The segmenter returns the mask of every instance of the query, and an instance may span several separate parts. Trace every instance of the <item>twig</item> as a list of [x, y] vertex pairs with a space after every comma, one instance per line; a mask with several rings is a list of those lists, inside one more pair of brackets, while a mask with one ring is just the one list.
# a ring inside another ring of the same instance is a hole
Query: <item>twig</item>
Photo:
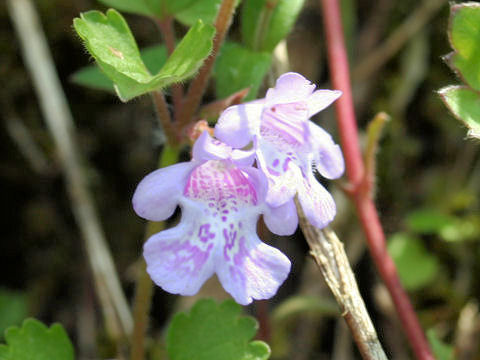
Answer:
[[[173, 17], [168, 17], [162, 20], [156, 19], [157, 24], [159, 28], [166, 46], [168, 54], [170, 55], [174, 52], [175, 48], [175, 35], [173, 25]], [[178, 116], [182, 105], [183, 97], [183, 85], [180, 83], [171, 85], [172, 96], [174, 107], [174, 117]]]
[[361, 185], [365, 180], [365, 169], [359, 145], [356, 120], [354, 111], [348, 64], [342, 27], [340, 11], [338, 0], [321, 0], [327, 43], [329, 62], [333, 87], [342, 91], [343, 95], [336, 103], [337, 121], [338, 121], [345, 159], [348, 178], [353, 188], [352, 198], [354, 202], [369, 246], [370, 252], [382, 278], [386, 285], [393, 300], [405, 331], [414, 352], [418, 359], [427, 360], [434, 359], [427, 341], [409, 299], [400, 282], [394, 262], [387, 251], [385, 237], [376, 209], [367, 187]]
[[425, 0], [418, 9], [390, 35], [388, 39], [377, 48], [373, 50], [370, 54], [355, 67], [352, 73], [352, 76], [355, 82], [359, 82], [368, 78], [396, 54], [412, 36], [420, 30], [443, 5], [447, 3], [447, 0]]
[[314, 258], [322, 273], [326, 282], [340, 307], [341, 312], [350, 330], [363, 359], [367, 360], [376, 359], [387, 359], [376, 333], [361, 296], [342, 243], [338, 239], [334, 232], [328, 228], [321, 230], [312, 226], [306, 218], [300, 205], [296, 198], [297, 211], [299, 215], [299, 220], [301, 228], [310, 247], [310, 253]]
[[74, 214], [85, 242], [88, 257], [95, 281], [96, 289], [102, 308], [108, 331], [117, 340], [127, 337], [132, 328], [132, 320], [125, 296], [122, 290], [118, 276], [101, 227], [92, 196], [88, 188], [85, 174], [74, 137], [74, 122], [54, 67], [52, 58], [37, 14], [31, 0], [7, 0], [10, 15], [21, 42], [24, 59], [33, 81], [45, 120], [56, 144], [65, 176]]
[[179, 135], [173, 125], [172, 121], [166, 100], [164, 94], [160, 91], [155, 91], [151, 93], [152, 100], [154, 104], [156, 112], [156, 116], [158, 123], [165, 133], [168, 142], [170, 146], [174, 146], [178, 143], [179, 139]]
[[213, 47], [211, 55], [206, 59], [198, 74], [190, 85], [185, 99], [182, 105], [182, 109], [178, 117], [179, 121], [180, 129], [184, 129], [191, 122], [196, 111], [199, 106], [207, 85], [214, 62], [232, 21], [233, 15], [237, 4], [237, 0], [223, 0], [220, 7], [215, 23], [216, 33], [213, 43]]

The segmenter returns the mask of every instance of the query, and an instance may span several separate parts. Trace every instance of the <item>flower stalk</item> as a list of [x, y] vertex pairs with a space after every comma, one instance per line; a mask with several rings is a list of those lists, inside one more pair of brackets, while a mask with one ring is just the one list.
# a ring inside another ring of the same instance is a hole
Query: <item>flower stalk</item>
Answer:
[[338, 0], [321, 0], [328, 51], [328, 57], [333, 87], [342, 91], [343, 95], [336, 103], [337, 118], [346, 164], [347, 175], [353, 189], [351, 195], [367, 239], [370, 252], [382, 278], [386, 285], [392, 298], [406, 334], [416, 357], [423, 360], [433, 360], [434, 358], [416, 315], [408, 297], [400, 282], [394, 263], [387, 251], [385, 237], [376, 208], [374, 204], [368, 187], [362, 185], [367, 177], [363, 160], [359, 145], [357, 125], [354, 110], [349, 71], [349, 66], [345, 46], [339, 4]]

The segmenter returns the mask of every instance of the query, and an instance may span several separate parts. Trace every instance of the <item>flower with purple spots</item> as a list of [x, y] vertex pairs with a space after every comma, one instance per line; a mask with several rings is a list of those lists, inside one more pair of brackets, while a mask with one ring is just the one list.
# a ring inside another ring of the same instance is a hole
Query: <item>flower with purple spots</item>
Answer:
[[267, 203], [275, 207], [292, 202], [296, 194], [306, 216], [315, 227], [323, 228], [332, 221], [336, 213], [335, 203], [331, 195], [314, 177], [313, 168], [326, 178], [333, 179], [340, 177], [344, 171], [344, 162], [341, 150], [326, 131], [308, 119], [325, 108], [341, 96], [341, 91], [332, 90], [315, 90], [315, 85], [297, 73], [286, 73], [278, 78], [275, 87], [268, 90], [265, 98], [230, 107], [223, 112], [215, 128], [215, 136], [222, 141], [234, 148], [243, 148], [252, 142], [258, 166], [268, 179]]
[[254, 159], [254, 153], [236, 150], [212, 138], [205, 131], [194, 144], [192, 161], [181, 163], [154, 171], [140, 182], [133, 197], [133, 207], [138, 215], [148, 220], [157, 221], [165, 220], [172, 215], [178, 204], [183, 212], [178, 225], [150, 237], [144, 245], [144, 255], [147, 265], [147, 270], [154, 282], [168, 292], [183, 295], [194, 295], [207, 279], [216, 273], [224, 288], [239, 303], [245, 305], [256, 299], [266, 299], [272, 297], [289, 274], [291, 263], [282, 252], [260, 241], [256, 233], [257, 220], [262, 213], [266, 224], [271, 231], [279, 235], [293, 234], [299, 220], [292, 204], [275, 207], [268, 206], [265, 200], [267, 189], [267, 180], [259, 170], [251, 166]]

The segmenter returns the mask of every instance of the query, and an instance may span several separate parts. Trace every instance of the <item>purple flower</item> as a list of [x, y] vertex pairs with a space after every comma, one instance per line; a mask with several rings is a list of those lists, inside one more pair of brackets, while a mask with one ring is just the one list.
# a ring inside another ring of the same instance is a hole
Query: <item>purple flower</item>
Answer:
[[138, 215], [151, 221], [161, 221], [171, 216], [179, 204], [182, 210], [182, 216], [179, 225], [151, 236], [144, 245], [144, 254], [147, 264], [147, 271], [155, 283], [170, 293], [189, 295], [196, 294], [205, 281], [216, 273], [225, 290], [239, 303], [245, 305], [256, 299], [266, 299], [272, 297], [288, 275], [291, 263], [286, 256], [278, 250], [261, 242], [256, 233], [257, 220], [262, 213], [266, 224], [272, 232], [281, 235], [293, 234], [297, 226], [298, 220], [294, 207], [290, 204], [274, 208], [267, 205], [265, 201], [267, 182], [263, 174], [251, 166], [255, 153], [236, 150], [210, 137], [205, 131], [194, 145], [192, 161], [181, 163], [154, 171], [143, 179], [138, 186], [133, 197], [133, 207]]
[[341, 150], [326, 131], [308, 119], [328, 106], [341, 95], [341, 91], [315, 90], [315, 85], [297, 73], [286, 73], [279, 77], [274, 88], [269, 89], [264, 99], [230, 107], [223, 112], [215, 128], [215, 136], [234, 148], [242, 148], [253, 142], [258, 166], [268, 179], [267, 203], [273, 206], [278, 206], [292, 202], [296, 193], [306, 216], [314, 226], [322, 228], [332, 221], [336, 213], [335, 203], [331, 195], [314, 177], [313, 170], [316, 169], [324, 178], [333, 179], [340, 177], [344, 171], [344, 162]]

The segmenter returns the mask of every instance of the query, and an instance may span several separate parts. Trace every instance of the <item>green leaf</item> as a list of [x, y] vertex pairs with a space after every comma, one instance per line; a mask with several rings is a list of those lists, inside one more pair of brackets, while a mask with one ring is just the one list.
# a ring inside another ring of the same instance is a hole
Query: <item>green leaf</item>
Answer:
[[137, 96], [154, 91], [191, 77], [198, 69], [211, 51], [213, 38], [215, 30], [211, 25], [206, 25], [199, 21], [191, 28], [176, 48], [158, 74], [152, 76], [142, 60], [135, 40], [125, 20], [117, 11], [110, 9], [105, 15], [97, 11], [92, 11], [81, 14], [81, 18], [75, 18], [74, 23], [75, 30], [84, 41], [86, 47], [103, 71], [115, 84], [115, 91], [122, 101], [127, 101]]
[[468, 136], [476, 138], [480, 138], [480, 93], [474, 91], [464, 86], [449, 86], [439, 90], [439, 94], [445, 104], [457, 119], [464, 123], [468, 129]]
[[420, 234], [432, 234], [439, 233], [445, 228], [449, 226], [454, 222], [453, 218], [447, 215], [443, 214], [436, 210], [432, 209], [422, 209], [409, 213], [406, 219], [406, 222], [409, 228], [413, 231]]
[[5, 335], [6, 345], [0, 345], [0, 360], [74, 360], [74, 350], [66, 332], [60, 324], [55, 324], [48, 328], [40, 322], [34, 319], [28, 319], [23, 322], [22, 328], [12, 327], [7, 330]]
[[230, 299], [218, 305], [212, 300], [203, 299], [198, 301], [192, 308], [190, 313], [177, 313], [171, 323], [167, 332], [167, 351], [171, 360], [257, 360], [268, 359], [270, 352], [268, 345], [260, 341], [250, 341], [254, 336], [258, 328], [256, 320], [250, 317], [240, 316], [241, 306]]
[[420, 240], [403, 233], [397, 233], [391, 237], [388, 243], [388, 250], [394, 261], [398, 271], [401, 280], [406, 289], [411, 290], [417, 290], [429, 284], [434, 281], [439, 268], [438, 261], [435, 257], [427, 252]]
[[196, 0], [193, 4], [183, 10], [176, 13], [175, 18], [182, 23], [188, 26], [191, 26], [196, 23], [199, 19], [208, 24], [213, 24], [215, 20], [219, 8], [222, 0]]
[[454, 360], [454, 351], [453, 346], [446, 344], [439, 340], [433, 328], [427, 331], [427, 337], [433, 352], [435, 356], [435, 359], [440, 360]]
[[275, 47], [282, 39], [286, 37], [291, 30], [303, 5], [305, 0], [245, 0], [243, 6], [242, 21], [241, 28], [244, 43], [253, 50], [272, 52]]
[[221, 98], [226, 97], [242, 89], [249, 87], [250, 91], [244, 100], [250, 100], [256, 97], [257, 93], [265, 75], [269, 69], [271, 62], [271, 55], [265, 52], [261, 53], [250, 50], [239, 44], [226, 42], [222, 48], [215, 66], [215, 76], [217, 97]]
[[[100, 90], [114, 92], [114, 84], [102, 71], [97, 65], [90, 65], [79, 70], [73, 74], [71, 79], [76, 84]], [[143, 49], [140, 53], [142, 59], [148, 70], [153, 74], [157, 73], [167, 60], [167, 51], [165, 45], [158, 45]]]
[[195, 0], [98, 0], [104, 4], [125, 12], [155, 17], [162, 19], [170, 15], [174, 15], [183, 10], [191, 6], [197, 1]]
[[480, 4], [471, 2], [460, 4], [452, 5], [451, 10], [449, 32], [449, 36], [452, 48], [454, 49], [454, 53], [447, 57], [447, 60], [452, 67], [459, 72], [459, 74], [465, 81], [469, 85], [475, 90], [480, 91]]
[[27, 301], [25, 294], [4, 289], [0, 289], [0, 338], [2, 338], [4, 333], [7, 328], [11, 326], [20, 324], [24, 320], [28, 314], [28, 310]]

